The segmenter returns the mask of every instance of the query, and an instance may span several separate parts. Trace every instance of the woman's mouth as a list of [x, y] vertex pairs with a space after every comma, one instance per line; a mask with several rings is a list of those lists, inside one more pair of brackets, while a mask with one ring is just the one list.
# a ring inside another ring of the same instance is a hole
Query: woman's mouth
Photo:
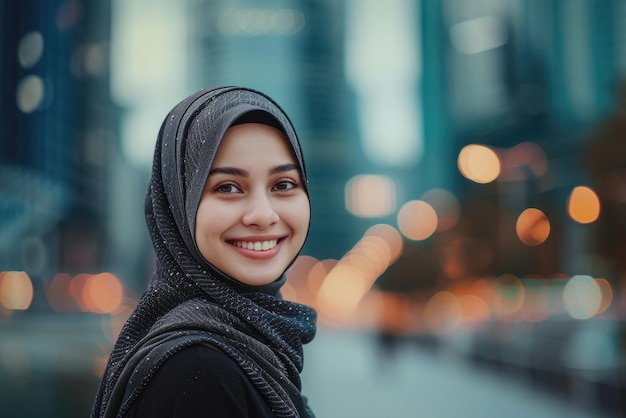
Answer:
[[277, 244], [279, 240], [277, 239], [271, 239], [273, 240], [257, 241], [230, 241], [230, 244], [235, 246], [239, 248], [256, 251], [267, 251], [273, 249]]

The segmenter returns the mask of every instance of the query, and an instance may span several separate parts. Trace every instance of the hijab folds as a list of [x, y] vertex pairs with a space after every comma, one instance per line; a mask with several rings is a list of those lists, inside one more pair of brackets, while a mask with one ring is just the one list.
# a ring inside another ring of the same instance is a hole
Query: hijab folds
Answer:
[[239, 365], [259, 391], [277, 417], [302, 417], [313, 416], [300, 392], [300, 375], [303, 365], [303, 344], [310, 342], [315, 334], [316, 312], [310, 307], [281, 299], [279, 289], [285, 281], [284, 274], [273, 283], [263, 286], [248, 286], [228, 277], [206, 261], [199, 252], [194, 239], [196, 213], [211, 166], [226, 130], [234, 124], [252, 122], [268, 124], [281, 130], [289, 141], [306, 187], [307, 177], [299, 140], [287, 115], [271, 98], [255, 90], [238, 87], [221, 87], [200, 91], [186, 98], [170, 111], [160, 129], [156, 145], [149, 189], [145, 201], [146, 220], [157, 258], [157, 268], [151, 283], [121, 331], [106, 368], [92, 412], [92, 418], [123, 417], [162, 364], [173, 355], [188, 346], [201, 343], [210, 344], [227, 355]]

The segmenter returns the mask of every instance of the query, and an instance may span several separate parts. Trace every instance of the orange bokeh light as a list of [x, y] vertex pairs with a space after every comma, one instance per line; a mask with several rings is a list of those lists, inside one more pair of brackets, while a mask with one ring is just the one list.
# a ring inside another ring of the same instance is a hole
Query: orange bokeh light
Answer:
[[364, 217], [381, 217], [389, 214], [395, 209], [395, 186], [392, 180], [386, 176], [378, 175], [358, 175], [349, 180], [346, 185], [345, 191], [346, 207], [348, 211], [357, 216]]
[[25, 310], [29, 308], [33, 298], [34, 290], [31, 280], [27, 273], [23, 271], [7, 271], [5, 272], [0, 272], [0, 305], [9, 310]]
[[408, 238], [412, 240], [424, 240], [431, 236], [436, 231], [438, 222], [437, 214], [431, 205], [421, 200], [413, 200], [404, 204], [401, 208], [398, 214], [397, 219], [399, 230]]
[[591, 188], [583, 186], [578, 186], [573, 189], [568, 199], [567, 208], [568, 213], [572, 219], [581, 224], [587, 224], [596, 221], [600, 214], [600, 202], [598, 196]]
[[117, 277], [110, 273], [102, 273], [88, 276], [82, 287], [81, 292], [82, 298], [84, 305], [88, 311], [101, 314], [106, 313], [110, 313], [119, 307], [122, 302], [123, 296], [123, 288], [121, 283]]
[[477, 183], [485, 184], [494, 181], [500, 175], [501, 169], [500, 159], [493, 149], [483, 145], [471, 144], [464, 147], [459, 153], [457, 161], [458, 167], [462, 175], [468, 179]]
[[542, 244], [548, 237], [550, 233], [550, 223], [546, 215], [541, 210], [534, 208], [528, 208], [519, 215], [516, 225], [516, 231], [519, 238], [526, 246], [534, 246]]

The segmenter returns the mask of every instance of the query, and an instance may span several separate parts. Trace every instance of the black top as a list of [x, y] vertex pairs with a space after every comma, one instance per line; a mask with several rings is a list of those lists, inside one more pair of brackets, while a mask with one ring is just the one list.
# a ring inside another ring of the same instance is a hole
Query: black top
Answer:
[[225, 354], [215, 349], [202, 345], [196, 344], [180, 351], [167, 360], [157, 372], [128, 413], [127, 417], [144, 417], [159, 418], [186, 417], [262, 418], [275, 416], [258, 391], [251, 383], [241, 368]]

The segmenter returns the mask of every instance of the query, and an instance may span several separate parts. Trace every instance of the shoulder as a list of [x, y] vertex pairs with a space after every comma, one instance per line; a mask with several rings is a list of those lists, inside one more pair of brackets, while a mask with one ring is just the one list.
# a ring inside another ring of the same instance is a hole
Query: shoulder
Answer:
[[273, 416], [268, 406], [242, 370], [232, 359], [217, 349], [197, 344], [181, 350], [170, 358], [160, 367], [129, 412], [128, 417], [150, 416], [155, 417], [184, 417], [210, 413], [215, 416], [226, 417], [260, 417]]

